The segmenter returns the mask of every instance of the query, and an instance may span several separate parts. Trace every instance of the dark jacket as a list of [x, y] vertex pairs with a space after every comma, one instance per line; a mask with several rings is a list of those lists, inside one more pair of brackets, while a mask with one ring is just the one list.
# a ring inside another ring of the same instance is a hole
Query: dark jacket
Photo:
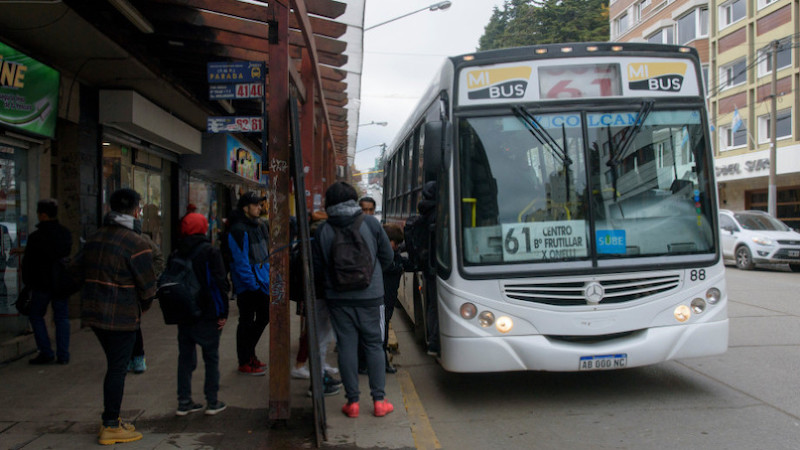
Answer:
[[355, 201], [348, 201], [326, 209], [329, 218], [316, 231], [313, 243], [313, 255], [314, 273], [318, 297], [322, 291], [330, 305], [353, 306], [377, 306], [383, 304], [383, 268], [392, 263], [394, 253], [389, 240], [380, 223], [372, 216], [366, 216], [361, 225], [359, 231], [370, 249], [374, 266], [370, 285], [363, 290], [343, 291], [335, 290], [330, 279], [330, 249], [334, 236], [333, 226], [343, 227], [352, 225], [358, 215], [362, 214], [361, 209]]
[[230, 271], [234, 289], [237, 294], [249, 291], [260, 291], [265, 294], [269, 295], [269, 234], [267, 226], [259, 219], [252, 219], [246, 216], [241, 210], [237, 210], [232, 216], [233, 221], [228, 238], [228, 245], [231, 257]]
[[82, 325], [117, 331], [133, 331], [139, 329], [141, 314], [144, 305], [149, 305], [156, 292], [156, 279], [153, 267], [152, 251], [147, 243], [134, 228], [132, 217], [112, 212], [104, 217], [103, 225], [95, 234], [90, 237], [70, 268], [74, 278], [83, 280], [81, 317]]
[[71, 235], [68, 229], [60, 224], [57, 220], [39, 222], [36, 229], [28, 238], [22, 262], [22, 276], [24, 284], [35, 290], [50, 292], [52, 288], [53, 276], [53, 266], [56, 261], [69, 256], [72, 244]]
[[228, 317], [228, 296], [229, 286], [220, 250], [210, 244], [210, 240], [202, 233], [185, 237], [181, 239], [175, 252], [184, 257], [189, 255], [199, 245], [206, 244], [193, 260], [193, 268], [198, 281], [202, 287], [198, 304], [202, 311], [202, 319], [211, 320]]

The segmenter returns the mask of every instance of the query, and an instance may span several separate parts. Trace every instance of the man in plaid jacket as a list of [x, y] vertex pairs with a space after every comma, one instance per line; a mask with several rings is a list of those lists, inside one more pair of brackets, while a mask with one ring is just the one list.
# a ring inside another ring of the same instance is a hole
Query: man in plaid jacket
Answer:
[[119, 417], [124, 389], [124, 382], [140, 322], [142, 311], [148, 309], [156, 292], [156, 279], [151, 248], [141, 236], [140, 205], [141, 196], [133, 189], [120, 189], [111, 194], [110, 203], [111, 211], [104, 217], [103, 225], [87, 242], [72, 267], [73, 273], [83, 281], [82, 294], [82, 326], [91, 327], [100, 342], [107, 359], [107, 369], [104, 381], [104, 410], [102, 414], [102, 427], [98, 439], [99, 443], [105, 445], [138, 440], [143, 437], [131, 424], [123, 423]]

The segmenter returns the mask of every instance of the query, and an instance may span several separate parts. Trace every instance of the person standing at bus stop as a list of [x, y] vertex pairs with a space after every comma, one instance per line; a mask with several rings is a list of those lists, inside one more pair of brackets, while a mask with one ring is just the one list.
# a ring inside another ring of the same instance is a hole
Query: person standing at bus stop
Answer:
[[[388, 238], [377, 219], [363, 213], [357, 202], [357, 193], [351, 185], [338, 181], [329, 187], [325, 195], [325, 201], [328, 220], [318, 228], [313, 244], [314, 255], [313, 259], [317, 292], [324, 292], [329, 306], [332, 324], [337, 336], [339, 367], [346, 393], [347, 402], [342, 408], [342, 412], [353, 419], [359, 415], [359, 393], [357, 350], [359, 338], [363, 340], [366, 352], [370, 390], [374, 405], [374, 416], [381, 417], [392, 412], [395, 407], [385, 399], [385, 373], [383, 345], [384, 327], [383, 280], [382, 271], [393, 261], [393, 252]], [[351, 288], [345, 289], [334, 281], [342, 268], [337, 262], [339, 252], [347, 252], [341, 247], [349, 245], [361, 248], [366, 243], [372, 270], [367, 287], [360, 289]], [[356, 222], [360, 223], [350, 243], [342, 239], [345, 229], [353, 226]]]

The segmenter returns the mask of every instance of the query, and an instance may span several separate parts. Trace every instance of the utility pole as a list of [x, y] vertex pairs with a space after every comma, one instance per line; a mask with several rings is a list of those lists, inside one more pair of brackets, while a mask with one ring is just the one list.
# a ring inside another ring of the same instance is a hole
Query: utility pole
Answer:
[[774, 40], [771, 44], [771, 64], [772, 68], [771, 85], [771, 101], [770, 130], [771, 144], [770, 142], [769, 165], [768, 206], [768, 214], [777, 219], [777, 210], [776, 206], [777, 202], [776, 179], [777, 153], [777, 138], [776, 134], [777, 130], [777, 65], [778, 40]]

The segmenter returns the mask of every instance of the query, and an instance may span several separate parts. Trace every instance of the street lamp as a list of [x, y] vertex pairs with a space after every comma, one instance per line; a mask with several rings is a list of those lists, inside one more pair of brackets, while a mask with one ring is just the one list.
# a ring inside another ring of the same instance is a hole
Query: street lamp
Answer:
[[452, 1], [447, 0], [441, 1], [420, 9], [416, 10], [395, 18], [377, 24], [363, 29], [364, 33], [369, 30], [402, 18], [404, 18], [413, 14], [427, 10], [431, 11], [444, 10], [448, 9], [452, 5]]
[[382, 122], [378, 122], [372, 121], [368, 123], [359, 124], [358, 127], [366, 126], [370, 125], [387, 126], [388, 124], [389, 123], [384, 121]]

